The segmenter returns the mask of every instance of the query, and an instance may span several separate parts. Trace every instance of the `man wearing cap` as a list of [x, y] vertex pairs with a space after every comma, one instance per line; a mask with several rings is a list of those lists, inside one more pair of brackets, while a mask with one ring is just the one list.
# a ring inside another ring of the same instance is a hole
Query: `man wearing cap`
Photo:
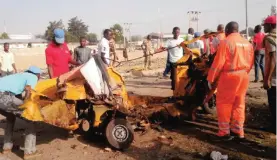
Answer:
[[269, 107], [271, 112], [272, 118], [272, 130], [275, 134], [276, 132], [276, 16], [270, 16], [265, 19], [264, 24], [264, 29], [265, 33], [268, 33], [265, 37], [263, 42], [265, 50], [265, 66], [264, 87], [267, 90]]
[[204, 38], [203, 36], [202, 40], [204, 44], [204, 54], [209, 55], [209, 54], [213, 54], [214, 51], [212, 41], [213, 41], [213, 37], [210, 36], [211, 30], [207, 29], [205, 29], [204, 32]]
[[[13, 130], [16, 118], [14, 115], [21, 111], [17, 107], [23, 104], [23, 98], [19, 98], [25, 90], [25, 95], [24, 100], [29, 98], [31, 94], [31, 90], [34, 89], [40, 77], [41, 71], [39, 67], [31, 66], [26, 72], [14, 74], [0, 78], [0, 113], [6, 116], [7, 122], [5, 130], [4, 139], [3, 150], [3, 154], [8, 153], [12, 150], [13, 146], [12, 138]], [[33, 123], [29, 123], [25, 131], [24, 154], [24, 159], [32, 158], [39, 155], [36, 149], [36, 138], [35, 127]]]
[[48, 70], [50, 78], [53, 78], [58, 77], [63, 74], [68, 72], [69, 70], [69, 63], [75, 65], [80, 65], [76, 61], [72, 59], [70, 52], [66, 43], [65, 42], [65, 34], [63, 29], [59, 29], [59, 28], [54, 30], [54, 36], [53, 40], [48, 46], [45, 51], [46, 57], [46, 63], [48, 67]]
[[[199, 51], [201, 54], [202, 56], [204, 53], [204, 42], [200, 39], [197, 40], [193, 43], [190, 45], [190, 49], [199, 49]], [[195, 32], [194, 34], [194, 38], [199, 38], [201, 36], [200, 32]]]

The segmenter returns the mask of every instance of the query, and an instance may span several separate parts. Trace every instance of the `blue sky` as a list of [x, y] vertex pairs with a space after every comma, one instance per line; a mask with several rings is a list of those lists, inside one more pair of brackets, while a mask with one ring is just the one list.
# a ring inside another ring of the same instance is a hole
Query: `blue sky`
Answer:
[[[174, 26], [179, 26], [182, 32], [186, 32], [188, 28], [188, 17], [187, 12], [190, 10], [197, 10], [202, 12], [199, 18], [199, 30], [201, 31], [207, 28], [215, 30], [218, 24], [221, 23], [225, 24], [231, 21], [237, 21], [240, 25], [240, 29], [245, 28], [245, 5], [244, 0], [172, 0], [88, 0], [0, 0], [2, 6], [0, 12], [0, 32], [4, 32], [4, 21], [5, 21], [8, 34], [25, 34], [29, 33], [36, 34], [44, 33], [49, 21], [62, 19], [66, 26], [70, 18], [77, 16], [89, 25], [89, 31], [96, 33], [99, 35], [104, 28], [108, 28], [116, 23], [122, 24], [126, 22], [132, 23], [131, 30], [132, 35], [137, 34], [145, 35], [150, 32], [159, 31], [160, 25], [162, 32], [170, 33]], [[248, 0], [248, 4], [249, 26], [253, 27], [261, 22], [262, 18], [270, 14], [270, 9], [271, 5], [275, 5], [276, 1], [274, 0]], [[159, 15], [158, 9], [160, 7], [160, 13]]]

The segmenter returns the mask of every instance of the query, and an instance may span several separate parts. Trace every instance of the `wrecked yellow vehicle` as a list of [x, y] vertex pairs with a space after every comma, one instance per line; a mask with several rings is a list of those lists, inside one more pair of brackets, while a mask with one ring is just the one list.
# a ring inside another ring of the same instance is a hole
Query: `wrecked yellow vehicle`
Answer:
[[130, 105], [124, 83], [121, 76], [111, 68], [106, 68], [101, 60], [100, 56], [96, 56], [87, 63], [63, 75], [58, 78], [39, 81], [35, 89], [32, 93], [31, 98], [25, 101], [25, 103], [19, 108], [23, 110], [21, 116], [25, 119], [32, 121], [42, 121], [49, 124], [69, 130], [74, 130], [79, 129], [86, 133], [94, 132], [105, 136], [109, 144], [116, 149], [124, 149], [129, 147], [133, 140], [133, 131], [126, 119], [126, 114], [123, 112], [130, 107]]

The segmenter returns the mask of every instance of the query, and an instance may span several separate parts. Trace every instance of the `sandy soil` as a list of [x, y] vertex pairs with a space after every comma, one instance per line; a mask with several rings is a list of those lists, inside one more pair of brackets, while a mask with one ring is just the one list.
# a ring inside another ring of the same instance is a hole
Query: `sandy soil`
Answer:
[[[210, 152], [216, 150], [228, 155], [230, 159], [244, 160], [253, 159], [269, 159], [271, 160], [276, 159], [276, 141], [275, 136], [264, 129], [269, 125], [270, 121], [269, 113], [267, 105], [266, 93], [261, 87], [262, 83], [251, 83], [247, 95], [246, 104], [247, 102], [247, 114], [245, 130], [247, 139], [250, 143], [240, 144], [235, 142], [221, 143], [216, 143], [209, 138], [217, 132], [217, 123], [215, 118], [205, 115], [201, 115], [196, 122], [192, 122], [184, 120], [179, 120], [178, 123], [174, 122], [170, 122], [163, 126], [165, 132], [159, 132], [155, 130], [149, 130], [145, 133], [135, 132], [135, 140], [130, 148], [123, 152], [115, 151], [106, 151], [103, 149], [107, 146], [103, 139], [96, 138], [89, 141], [77, 134], [72, 138], [68, 138], [67, 133], [65, 130], [46, 125], [40, 125], [38, 130], [37, 143], [37, 148], [43, 152], [42, 160], [81, 160], [85, 159], [104, 160], [110, 159], [119, 160], [152, 160], [156, 159], [161, 160], [190, 160], [207, 159]], [[129, 74], [130, 69], [143, 66], [143, 60], [134, 62], [125, 64], [117, 69], [125, 76], [127, 89], [141, 95], [160, 96], [168, 97], [172, 95], [170, 88], [170, 83], [169, 79], [162, 79], [158, 76], [142, 77], [134, 77]], [[28, 55], [16, 54], [16, 58], [17, 66], [22, 69], [27, 68], [30, 64], [37, 65], [43, 68], [45, 67], [45, 59], [42, 51], [40, 54], [32, 54]], [[23, 146], [23, 137], [25, 122], [17, 119], [14, 135], [14, 141], [16, 145]], [[165, 65], [165, 59], [166, 53], [161, 54], [153, 57], [153, 68], [163, 68]], [[13, 160], [20, 160], [23, 152], [16, 148], [12, 153], [2, 157]], [[173, 143], [168, 144], [162, 142], [157, 138], [162, 135], [173, 138]], [[3, 139], [5, 121], [4, 117], [1, 117], [0, 128], [0, 143]], [[142, 51], [137, 51], [133, 53], [129, 53], [129, 58], [137, 57], [142, 55]], [[253, 79], [253, 72], [251, 72], [251, 82]]]

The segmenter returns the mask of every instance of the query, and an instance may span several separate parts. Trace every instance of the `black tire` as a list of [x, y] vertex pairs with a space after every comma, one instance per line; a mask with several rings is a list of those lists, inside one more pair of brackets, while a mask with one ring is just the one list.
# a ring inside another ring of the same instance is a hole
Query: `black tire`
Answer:
[[111, 146], [112, 147], [116, 149], [121, 150], [129, 148], [134, 138], [134, 132], [130, 124], [125, 119], [121, 119], [117, 118], [118, 119], [114, 119], [109, 122], [106, 128], [106, 133], [105, 131], [106, 138], [108, 142]]
[[203, 107], [206, 113], [211, 114], [215, 116], [217, 115], [216, 102], [216, 95], [214, 94], [212, 98], [211, 98], [209, 102], [204, 104]]

